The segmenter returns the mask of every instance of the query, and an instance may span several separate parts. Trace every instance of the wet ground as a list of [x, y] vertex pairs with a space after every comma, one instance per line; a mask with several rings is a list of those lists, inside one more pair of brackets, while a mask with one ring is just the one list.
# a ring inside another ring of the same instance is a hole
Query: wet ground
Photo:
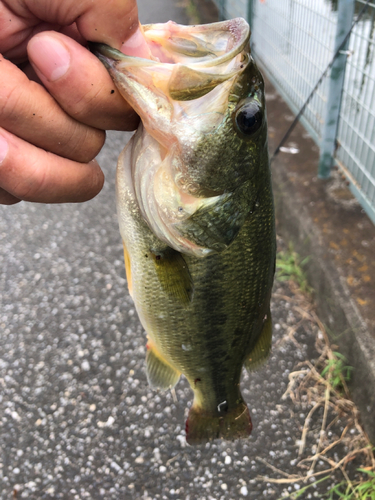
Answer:
[[[288, 385], [288, 376], [299, 361], [316, 356], [314, 345], [316, 329], [308, 323], [302, 322], [295, 333], [297, 344], [287, 335], [300, 318], [288, 296], [292, 295], [286, 284], [276, 284], [272, 307], [274, 323], [274, 348], [267, 366], [250, 376], [244, 373], [242, 384], [243, 395], [250, 408], [254, 429], [249, 440], [231, 443], [218, 441], [199, 447], [186, 446], [184, 431], [187, 410], [192, 400], [192, 392], [183, 378], [176, 387], [175, 394], [152, 391], [148, 386], [145, 373], [145, 336], [127, 291], [121, 243], [116, 220], [114, 196], [114, 171], [117, 157], [125, 142], [124, 134], [111, 132], [99, 159], [108, 180], [99, 197], [85, 204], [52, 206], [22, 203], [11, 207], [0, 208], [0, 498], [55, 499], [158, 499], [211, 500], [244, 498], [277, 500], [285, 490], [296, 491], [301, 485], [270, 484], [257, 478], [274, 473], [265, 462], [287, 473], [296, 473], [297, 452], [302, 429], [308, 410], [298, 410], [289, 399], [281, 399]], [[165, 0], [155, 3], [140, 1], [141, 19], [145, 22], [170, 19], [186, 23], [185, 10], [173, 1]], [[306, 494], [306, 498], [320, 497], [332, 481], [327, 481], [317, 492]], [[341, 433], [344, 424], [338, 422], [332, 432]]]

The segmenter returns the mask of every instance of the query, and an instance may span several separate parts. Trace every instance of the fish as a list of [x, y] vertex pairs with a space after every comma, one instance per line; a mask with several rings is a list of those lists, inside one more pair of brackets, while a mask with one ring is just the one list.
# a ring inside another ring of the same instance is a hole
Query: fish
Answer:
[[155, 389], [167, 390], [175, 386], [183, 374], [195, 395], [186, 422], [186, 442], [195, 446], [216, 439], [232, 440], [248, 437], [253, 429], [249, 409], [241, 394], [240, 383], [243, 366], [251, 372], [269, 356], [272, 340], [270, 301], [275, 268], [276, 243], [274, 210], [267, 142], [267, 126], [263, 79], [250, 51], [250, 28], [243, 18], [206, 25], [184, 26], [172, 22], [144, 25], [142, 29], [150, 51], [150, 59], [126, 55], [106, 45], [92, 44], [91, 49], [105, 65], [119, 91], [141, 117], [140, 125], [118, 158], [116, 195], [119, 226], [123, 242], [126, 273], [129, 291], [147, 336], [146, 368], [148, 383]]

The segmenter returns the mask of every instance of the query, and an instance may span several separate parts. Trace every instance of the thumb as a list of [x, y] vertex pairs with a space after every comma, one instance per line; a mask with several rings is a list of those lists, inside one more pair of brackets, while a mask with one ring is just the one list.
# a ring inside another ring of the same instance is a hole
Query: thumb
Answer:
[[37, 75], [48, 91], [65, 111], [76, 120], [89, 126], [104, 130], [112, 129], [123, 130], [133, 130], [137, 127], [139, 120], [136, 114], [116, 89], [108, 72], [102, 63], [89, 51], [67, 36], [54, 32], [45, 32], [37, 35], [31, 39], [28, 45], [28, 51], [29, 59]]
[[[35, 25], [35, 20], [63, 27], [69, 26], [75, 23], [80, 34], [84, 39], [89, 41], [105, 43], [119, 49], [124, 41], [138, 28], [138, 12], [136, 0], [63, 0], [13, 0], [9, 4], [12, 12], [16, 14], [20, 27], [28, 28]], [[3, 2], [0, 1], [0, 7]]]

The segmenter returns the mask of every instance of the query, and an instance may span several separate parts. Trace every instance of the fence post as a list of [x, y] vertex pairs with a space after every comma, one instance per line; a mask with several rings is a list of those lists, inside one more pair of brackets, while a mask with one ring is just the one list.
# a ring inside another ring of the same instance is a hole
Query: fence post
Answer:
[[224, 21], [226, 18], [225, 14], [226, 0], [219, 0], [219, 19], [220, 21]]
[[[346, 45], [334, 63], [331, 69], [325, 120], [320, 148], [320, 157], [318, 171], [318, 178], [329, 178], [331, 168], [333, 163], [333, 159], [336, 146], [336, 140], [344, 79], [347, 55], [346, 51], [348, 47], [349, 39]], [[351, 27], [354, 13], [355, 0], [339, 0], [334, 53], [337, 51]]]
[[247, 19], [250, 26], [251, 31], [253, 27], [253, 0], [248, 0], [247, 6], [248, 4], [247, 13]]

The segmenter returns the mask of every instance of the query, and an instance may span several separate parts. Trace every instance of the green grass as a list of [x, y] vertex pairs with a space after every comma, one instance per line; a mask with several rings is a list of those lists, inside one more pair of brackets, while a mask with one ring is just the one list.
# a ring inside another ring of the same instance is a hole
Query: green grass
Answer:
[[367, 480], [353, 482], [351, 484], [346, 481], [343, 481], [328, 491], [327, 496], [327, 500], [375, 500], [375, 472], [367, 470], [362, 469], [358, 469], [359, 471], [368, 476]]
[[298, 490], [291, 493], [286, 496], [282, 496], [277, 500], [283, 500], [287, 499], [296, 500], [300, 498], [305, 498], [305, 496], [304, 496], [306, 492], [307, 491], [315, 486], [320, 483], [329, 479], [330, 477], [331, 476], [326, 476], [308, 485], [303, 487]]
[[[321, 497], [321, 500], [375, 500], [375, 472], [363, 469], [358, 469], [358, 471], [365, 475], [363, 480], [353, 482], [343, 481], [334, 486]], [[302, 498], [306, 498], [305, 493], [309, 490], [314, 489], [316, 485], [331, 478], [331, 476], [326, 476], [298, 490], [293, 492], [286, 496], [281, 497], [277, 500], [284, 500], [288, 498], [291, 500], [296, 500]], [[368, 479], [364, 480], [367, 475]]]
[[334, 358], [332, 359], [325, 360], [326, 365], [321, 374], [322, 377], [325, 377], [328, 382], [333, 388], [339, 392], [343, 391], [344, 382], [348, 382], [350, 378], [353, 367], [349, 366], [345, 364], [347, 360], [340, 352], [333, 351]]
[[276, 279], [280, 281], [294, 281], [304, 293], [311, 293], [312, 290], [308, 283], [303, 267], [306, 265], [310, 258], [308, 257], [301, 259], [297, 252], [294, 251], [292, 243], [291, 245], [290, 243], [288, 249], [278, 252], [276, 258]]
[[[355, 479], [349, 478], [345, 470], [346, 462], [344, 466], [336, 469], [335, 474], [343, 473], [343, 480], [332, 477], [333, 469], [320, 471], [321, 477], [310, 484], [308, 475], [300, 479], [292, 475], [288, 479], [288, 481], [276, 480], [272, 482], [288, 482], [300, 485], [300, 489], [284, 493], [278, 500], [303, 500], [309, 497], [318, 498], [313, 494], [319, 490], [319, 500], [375, 500], [375, 473], [373, 451], [370, 444], [369, 449], [370, 453], [364, 457], [363, 468], [357, 470], [358, 474]], [[316, 376], [311, 377], [310, 384], [318, 384], [322, 391], [327, 391], [327, 386], [332, 390], [328, 392], [331, 404], [335, 404], [339, 401], [351, 398], [346, 384], [350, 379], [353, 368], [349, 366], [345, 357], [341, 353], [331, 350], [328, 338], [325, 333], [325, 343], [328, 348], [320, 351], [322, 355], [315, 367]], [[278, 252], [276, 260], [276, 279], [280, 281], [287, 281], [298, 286], [300, 290], [306, 294], [310, 294], [312, 290], [308, 283], [304, 269], [310, 257], [301, 258], [290, 243], [287, 249]], [[333, 486], [327, 486], [328, 490], [322, 485], [318, 487], [322, 482], [330, 481]], [[325, 326], [317, 322], [318, 329], [326, 331]], [[363, 445], [358, 443], [353, 445], [358, 446], [359, 454]], [[348, 462], [354, 458], [351, 452], [348, 456]], [[308, 391], [309, 386], [304, 386], [304, 390]], [[312, 387], [317, 390], [316, 385]], [[295, 287], [290, 287], [292, 291]], [[354, 421], [358, 418], [354, 416]]]

